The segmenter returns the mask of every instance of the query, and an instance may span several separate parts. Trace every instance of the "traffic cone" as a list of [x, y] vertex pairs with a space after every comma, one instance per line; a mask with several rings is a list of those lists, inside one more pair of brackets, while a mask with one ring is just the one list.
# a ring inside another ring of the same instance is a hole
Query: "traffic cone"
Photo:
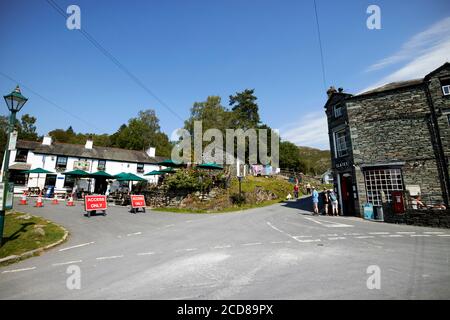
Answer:
[[75, 206], [73, 199], [73, 198], [71, 195], [68, 199], [66, 206]]
[[53, 206], [54, 205], [58, 205], [59, 203], [57, 197], [55, 196], [52, 201]]
[[40, 193], [37, 199], [35, 207], [43, 207], [42, 194]]
[[21, 197], [20, 204], [21, 205], [27, 205], [27, 199], [26, 192], [24, 191]]

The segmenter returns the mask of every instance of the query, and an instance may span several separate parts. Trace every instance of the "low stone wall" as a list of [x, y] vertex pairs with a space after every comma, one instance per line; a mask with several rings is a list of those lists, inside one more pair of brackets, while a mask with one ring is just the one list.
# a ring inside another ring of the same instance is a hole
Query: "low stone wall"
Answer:
[[403, 214], [395, 214], [388, 208], [384, 208], [385, 215], [384, 213], [385, 222], [392, 223], [396, 223], [412, 225], [442, 228], [450, 228], [450, 210], [408, 210]]

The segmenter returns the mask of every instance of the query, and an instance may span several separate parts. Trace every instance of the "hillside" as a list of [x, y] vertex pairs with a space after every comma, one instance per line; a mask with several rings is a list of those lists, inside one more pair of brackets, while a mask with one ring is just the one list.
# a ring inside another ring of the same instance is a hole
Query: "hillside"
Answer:
[[329, 150], [322, 150], [310, 147], [299, 146], [299, 155], [301, 160], [305, 165], [307, 170], [306, 174], [320, 175], [322, 174], [331, 167], [331, 163], [330, 152]]

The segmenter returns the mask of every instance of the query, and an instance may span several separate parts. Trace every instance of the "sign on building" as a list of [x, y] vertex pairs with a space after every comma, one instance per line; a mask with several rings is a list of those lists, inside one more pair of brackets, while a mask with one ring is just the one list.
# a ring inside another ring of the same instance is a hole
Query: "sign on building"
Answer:
[[90, 169], [90, 161], [82, 160], [80, 161], [74, 161], [73, 168], [73, 170], [78, 170], [89, 171]]

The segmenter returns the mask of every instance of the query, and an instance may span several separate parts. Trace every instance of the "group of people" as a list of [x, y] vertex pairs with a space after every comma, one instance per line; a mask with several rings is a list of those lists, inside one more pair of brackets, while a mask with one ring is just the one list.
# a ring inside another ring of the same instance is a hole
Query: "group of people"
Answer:
[[[324, 214], [328, 216], [339, 216], [338, 199], [336, 192], [332, 189], [328, 189], [324, 188], [323, 192], [321, 193], [322, 197], [322, 200], [324, 208]], [[312, 186], [308, 183], [306, 186], [306, 193], [312, 196], [313, 208], [313, 215], [319, 215], [319, 197], [320, 197], [319, 193], [314, 186]], [[294, 186], [294, 198], [298, 200], [299, 192], [299, 186], [297, 182]], [[292, 198], [288, 194], [288, 199]]]

